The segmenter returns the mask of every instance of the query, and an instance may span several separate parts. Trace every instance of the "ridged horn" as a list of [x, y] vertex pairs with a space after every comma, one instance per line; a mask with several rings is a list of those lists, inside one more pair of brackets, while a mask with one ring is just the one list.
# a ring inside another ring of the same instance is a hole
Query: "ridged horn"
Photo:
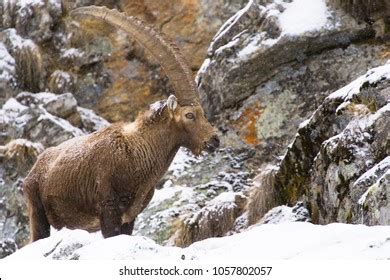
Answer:
[[151, 53], [154, 58], [160, 63], [171, 83], [177, 97], [180, 105], [200, 104], [199, 97], [195, 83], [190, 70], [186, 61], [180, 52], [176, 44], [174, 43], [163, 34], [136, 17], [129, 16], [116, 10], [111, 10], [105, 7], [91, 6], [86, 7], [81, 7], [74, 10], [69, 14], [73, 17], [90, 16], [99, 19], [113, 26], [121, 29], [127, 33]]

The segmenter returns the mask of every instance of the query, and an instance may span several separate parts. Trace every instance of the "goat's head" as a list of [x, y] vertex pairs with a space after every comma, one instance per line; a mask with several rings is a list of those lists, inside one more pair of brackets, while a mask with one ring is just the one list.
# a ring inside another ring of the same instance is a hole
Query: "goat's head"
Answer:
[[173, 95], [171, 95], [166, 102], [169, 118], [174, 122], [176, 127], [179, 129], [181, 137], [181, 145], [193, 151], [191, 152], [198, 156], [203, 149], [209, 152], [213, 152], [219, 145], [219, 139], [216, 133], [216, 131], [204, 116], [204, 112], [201, 106], [197, 103], [181, 106], [178, 102], [177, 98]]
[[179, 51], [178, 47], [164, 35], [137, 18], [123, 14], [115, 10], [110, 10], [104, 7], [89, 6], [76, 9], [70, 14], [73, 16], [91, 16], [103, 20], [109, 24], [118, 27], [127, 33], [145, 47], [161, 65], [166, 73], [175, 92], [175, 96], [171, 94], [166, 103], [170, 118], [174, 121], [181, 132], [182, 138], [182, 146], [189, 148], [193, 153], [197, 155], [204, 149], [211, 151], [215, 150], [219, 145], [219, 140], [215, 130], [207, 120], [200, 104], [199, 97], [191, 72], [186, 61]]

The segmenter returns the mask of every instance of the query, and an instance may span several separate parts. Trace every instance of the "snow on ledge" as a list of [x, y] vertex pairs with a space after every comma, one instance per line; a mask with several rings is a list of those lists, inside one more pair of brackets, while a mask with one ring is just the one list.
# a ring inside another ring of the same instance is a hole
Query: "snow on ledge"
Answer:
[[159, 260], [163, 259], [169, 261], [180, 260], [184, 257], [187, 260], [195, 259], [204, 261], [219, 259], [217, 260], [291, 259], [390, 259], [390, 226], [376, 226], [370, 227], [362, 225], [338, 224], [330, 224], [326, 226], [297, 222], [291, 223], [256, 225], [244, 232], [235, 235], [219, 238], [212, 238], [195, 243], [186, 248], [171, 247], [158, 245], [149, 238], [137, 236], [128, 236], [122, 235], [115, 237], [103, 239], [100, 233], [90, 234], [84, 231], [63, 229], [55, 233], [49, 238], [35, 242], [21, 249], [5, 260], [16, 261], [27, 259], [110, 259]]
[[[363, 85], [367, 83], [370, 84], [374, 84], [378, 82], [383, 79], [390, 80], [390, 64], [386, 64], [369, 70], [365, 74], [356, 79], [352, 82], [344, 87], [336, 91], [328, 96], [327, 99], [334, 99], [341, 98], [345, 100], [352, 99], [354, 95], [359, 93]], [[338, 111], [341, 107], [337, 109]]]
[[279, 15], [279, 21], [281, 25], [282, 35], [299, 35], [309, 31], [316, 31], [329, 26], [328, 18], [331, 16], [329, 11], [324, 0], [295, 0], [290, 3], [283, 1], [278, 0], [274, 3], [282, 4], [286, 10]]

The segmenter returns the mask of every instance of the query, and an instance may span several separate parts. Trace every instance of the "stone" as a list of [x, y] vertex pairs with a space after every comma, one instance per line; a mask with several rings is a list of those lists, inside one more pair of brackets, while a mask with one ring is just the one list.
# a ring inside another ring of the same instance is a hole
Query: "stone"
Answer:
[[76, 112], [77, 108], [77, 100], [74, 98], [72, 94], [68, 92], [69, 93], [65, 93], [61, 94], [50, 100], [45, 103], [44, 108], [50, 113], [54, 115], [62, 118], [66, 118], [68, 117], [72, 114]]
[[4, 172], [3, 176], [5, 176], [10, 179], [16, 179], [20, 176], [25, 177], [35, 162], [39, 154], [43, 152], [44, 148], [42, 144], [38, 143], [34, 143], [25, 139], [15, 139], [10, 142], [6, 145], [3, 150], [3, 162]]
[[[22, 138], [26, 138], [32, 141], [42, 143], [46, 147], [57, 145], [68, 139], [72, 138], [76, 136], [80, 136], [84, 134], [80, 129], [72, 126], [68, 121], [51, 114], [41, 107], [34, 95], [22, 93], [18, 97], [22, 103], [26, 101], [27, 96], [32, 97], [32, 103], [28, 107], [20, 103], [15, 99], [11, 98], [4, 104], [3, 109], [4, 118], [0, 120], [0, 126], [4, 128], [3, 142], [7, 142], [11, 139]], [[42, 94], [41, 96], [51, 97], [50, 95]], [[38, 102], [37, 105], [33, 102]]]
[[81, 126], [82, 129], [88, 132], [92, 132], [103, 129], [105, 127], [109, 125], [109, 122], [104, 119], [96, 114], [92, 110], [80, 107], [77, 107], [77, 111], [79, 116], [80, 116]]
[[18, 247], [13, 239], [8, 238], [6, 239], [0, 240], [0, 259], [4, 258], [9, 255], [10, 255], [16, 251]]
[[75, 79], [74, 77], [71, 73], [59, 70], [56, 70], [51, 74], [49, 78], [48, 85], [49, 91], [57, 94], [61, 94], [74, 91]]
[[309, 212], [302, 202], [298, 202], [292, 207], [284, 206], [279, 206], [272, 209], [268, 211], [260, 221], [259, 224], [277, 224], [285, 222], [311, 222], [311, 218]]

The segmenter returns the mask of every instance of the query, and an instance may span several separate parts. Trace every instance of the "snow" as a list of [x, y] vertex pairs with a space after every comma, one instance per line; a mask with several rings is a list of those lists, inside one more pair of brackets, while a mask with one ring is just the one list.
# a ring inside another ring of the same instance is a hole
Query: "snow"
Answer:
[[332, 141], [338, 137], [341, 137], [344, 133], [344, 131], [352, 131], [355, 137], [359, 137], [357, 136], [363, 137], [355, 140], [358, 141], [358, 140], [362, 141], [366, 138], [370, 138], [370, 134], [367, 133], [369, 127], [370, 127], [380, 118], [386, 116], [385, 112], [390, 112], [390, 103], [388, 103], [373, 114], [371, 114], [367, 116], [363, 116], [359, 119], [351, 120], [346, 127], [340, 134], [328, 139], [323, 143], [327, 142]]
[[207, 203], [207, 206], [216, 205], [220, 206], [221, 204], [228, 203], [234, 203], [237, 193], [230, 191], [226, 192], [221, 193], [217, 196]]
[[[243, 49], [239, 51], [237, 55], [239, 58], [243, 58], [247, 59], [250, 58], [251, 55], [255, 53], [259, 50], [259, 45], [262, 44], [263, 36], [260, 35], [262, 34], [255, 34], [250, 40], [250, 41]], [[220, 49], [224, 47], [229, 45], [230, 44], [226, 44], [226, 45], [220, 48]], [[235, 41], [230, 42], [231, 43]], [[216, 53], [218, 51], [217, 49]]]
[[153, 103], [149, 106], [149, 109], [154, 112], [161, 112], [162, 109], [166, 106], [167, 102], [164, 100], [159, 100], [161, 101], [157, 101]]
[[169, 168], [168, 167], [168, 172], [172, 173], [172, 175], [176, 177], [180, 177], [190, 165], [190, 162], [195, 162], [199, 160], [190, 155], [189, 154], [184, 148], [180, 148], [176, 155], [175, 156]]
[[281, 36], [286, 35], [299, 35], [306, 32], [319, 30], [327, 26], [330, 13], [328, 9], [324, 0], [295, 0], [290, 3], [285, 3], [285, 1], [274, 1], [277, 3], [282, 4], [285, 9], [285, 11], [279, 14], [279, 21], [281, 25], [282, 32]]
[[30, 5], [39, 4], [43, 2], [42, 0], [18, 0], [17, 3], [22, 7]]
[[74, 48], [70, 48], [70, 49], [65, 50], [62, 55], [63, 58], [74, 58], [81, 57], [83, 54], [83, 52], [78, 49]]
[[4, 104], [2, 109], [6, 111], [16, 112], [20, 112], [28, 108], [28, 107], [21, 104], [14, 98], [11, 98], [7, 100], [5, 104]]
[[239, 40], [237, 37], [236, 39], [235, 39], [220, 47], [216, 50], [215, 49], [215, 54], [217, 55], [221, 53], [226, 49], [230, 49], [234, 47], [234, 46], [238, 44]]
[[186, 259], [196, 259], [204, 261], [221, 260], [288, 259], [304, 259], [308, 260], [319, 259], [346, 259], [350, 260], [365, 259], [390, 259], [390, 226], [371, 226], [343, 224], [316, 225], [309, 223], [296, 222], [292, 223], [270, 224], [256, 225], [241, 233], [220, 238], [212, 238], [197, 242], [186, 248], [161, 246], [146, 237], [122, 235], [105, 239], [98, 233], [90, 234], [84, 231], [63, 229], [55, 233], [50, 237], [36, 242], [21, 249], [9, 257], [8, 260], [37, 260], [46, 258], [57, 259], [75, 259], [100, 260], [105, 259], [162, 260], [171, 261], [180, 260], [184, 254]]
[[69, 123], [70, 122], [66, 120], [55, 116], [49, 113], [44, 109], [42, 105], [40, 105], [40, 108], [42, 113], [39, 117], [37, 121], [38, 123], [43, 120], [48, 120], [53, 123], [60, 127], [64, 130], [69, 132], [75, 137], [84, 135], [84, 134], [79, 128], [75, 127]]
[[306, 119], [306, 120], [300, 123], [298, 129], [301, 129], [305, 127], [309, 124], [311, 119]]
[[[345, 100], [352, 99], [354, 95], [359, 93], [361, 88], [365, 83], [374, 84], [382, 79], [390, 79], [390, 64], [387, 64], [371, 69], [365, 74], [361, 76], [346, 86], [336, 91], [328, 96], [327, 99], [337, 99], [341, 98]], [[337, 110], [337, 111], [343, 108], [345, 105], [341, 104]]]
[[14, 77], [15, 67], [15, 61], [13, 57], [9, 54], [6, 48], [3, 43], [0, 42], [0, 80], [8, 81], [12, 79]]
[[100, 130], [106, 127], [110, 124], [108, 121], [101, 117], [96, 114], [93, 110], [77, 106], [77, 110], [80, 115], [82, 123], [86, 126], [89, 124], [92, 124], [92, 129], [95, 131]]
[[354, 187], [362, 183], [368, 183], [369, 187], [365, 192], [359, 199], [358, 202], [359, 205], [364, 205], [365, 202], [369, 193], [373, 191], [378, 188], [379, 184], [382, 180], [383, 179], [390, 174], [390, 156], [388, 156], [373, 167], [367, 171], [356, 180], [354, 184]]
[[192, 188], [173, 185], [172, 180], [167, 180], [161, 189], [156, 189], [154, 193], [153, 197], [148, 206], [148, 208], [151, 208], [156, 206], [160, 204], [164, 201], [172, 198], [179, 193], [180, 193], [180, 200], [184, 200], [190, 198], [193, 192]]
[[35, 50], [38, 48], [36, 44], [30, 39], [25, 39], [18, 35], [16, 29], [12, 28], [6, 30], [9, 40], [10, 46], [11, 49], [14, 50], [25, 48], [32, 48], [30, 49]]
[[[331, 21], [332, 16], [327, 7], [325, 0], [294, 0], [290, 2], [281, 0], [276, 0], [265, 6], [259, 6], [259, 9], [266, 11], [267, 18], [274, 17], [277, 19], [281, 33], [277, 38], [269, 38], [267, 32], [261, 32], [256, 33], [250, 37], [245, 39], [245, 45], [237, 54], [238, 59], [242, 61], [247, 61], [255, 54], [262, 50], [264, 47], [269, 48], [278, 43], [283, 37], [290, 36], [294, 36], [311, 35], [307, 33], [311, 33], [324, 29], [330, 30], [338, 27]], [[244, 14], [250, 9], [251, 5], [254, 5], [253, 1], [249, 1], [247, 5], [223, 25], [213, 40], [215, 42], [225, 35], [239, 19]], [[237, 45], [240, 40], [239, 35], [245, 33], [245, 30], [237, 35], [228, 43], [218, 48], [215, 52], [216, 54], [226, 49]]]
[[367, 182], [372, 180], [372, 179], [377, 177], [378, 175], [379, 174], [388, 169], [390, 170], [390, 156], [387, 156], [387, 157], [373, 167], [367, 171], [356, 180], [354, 184], [355, 185], [361, 184], [363, 182], [367, 181]]
[[290, 222], [301, 221], [310, 221], [310, 215], [308, 210], [302, 205], [297, 204], [293, 207], [289, 207], [284, 205], [276, 207], [267, 212], [261, 220], [261, 223], [268, 224], [277, 224]]

